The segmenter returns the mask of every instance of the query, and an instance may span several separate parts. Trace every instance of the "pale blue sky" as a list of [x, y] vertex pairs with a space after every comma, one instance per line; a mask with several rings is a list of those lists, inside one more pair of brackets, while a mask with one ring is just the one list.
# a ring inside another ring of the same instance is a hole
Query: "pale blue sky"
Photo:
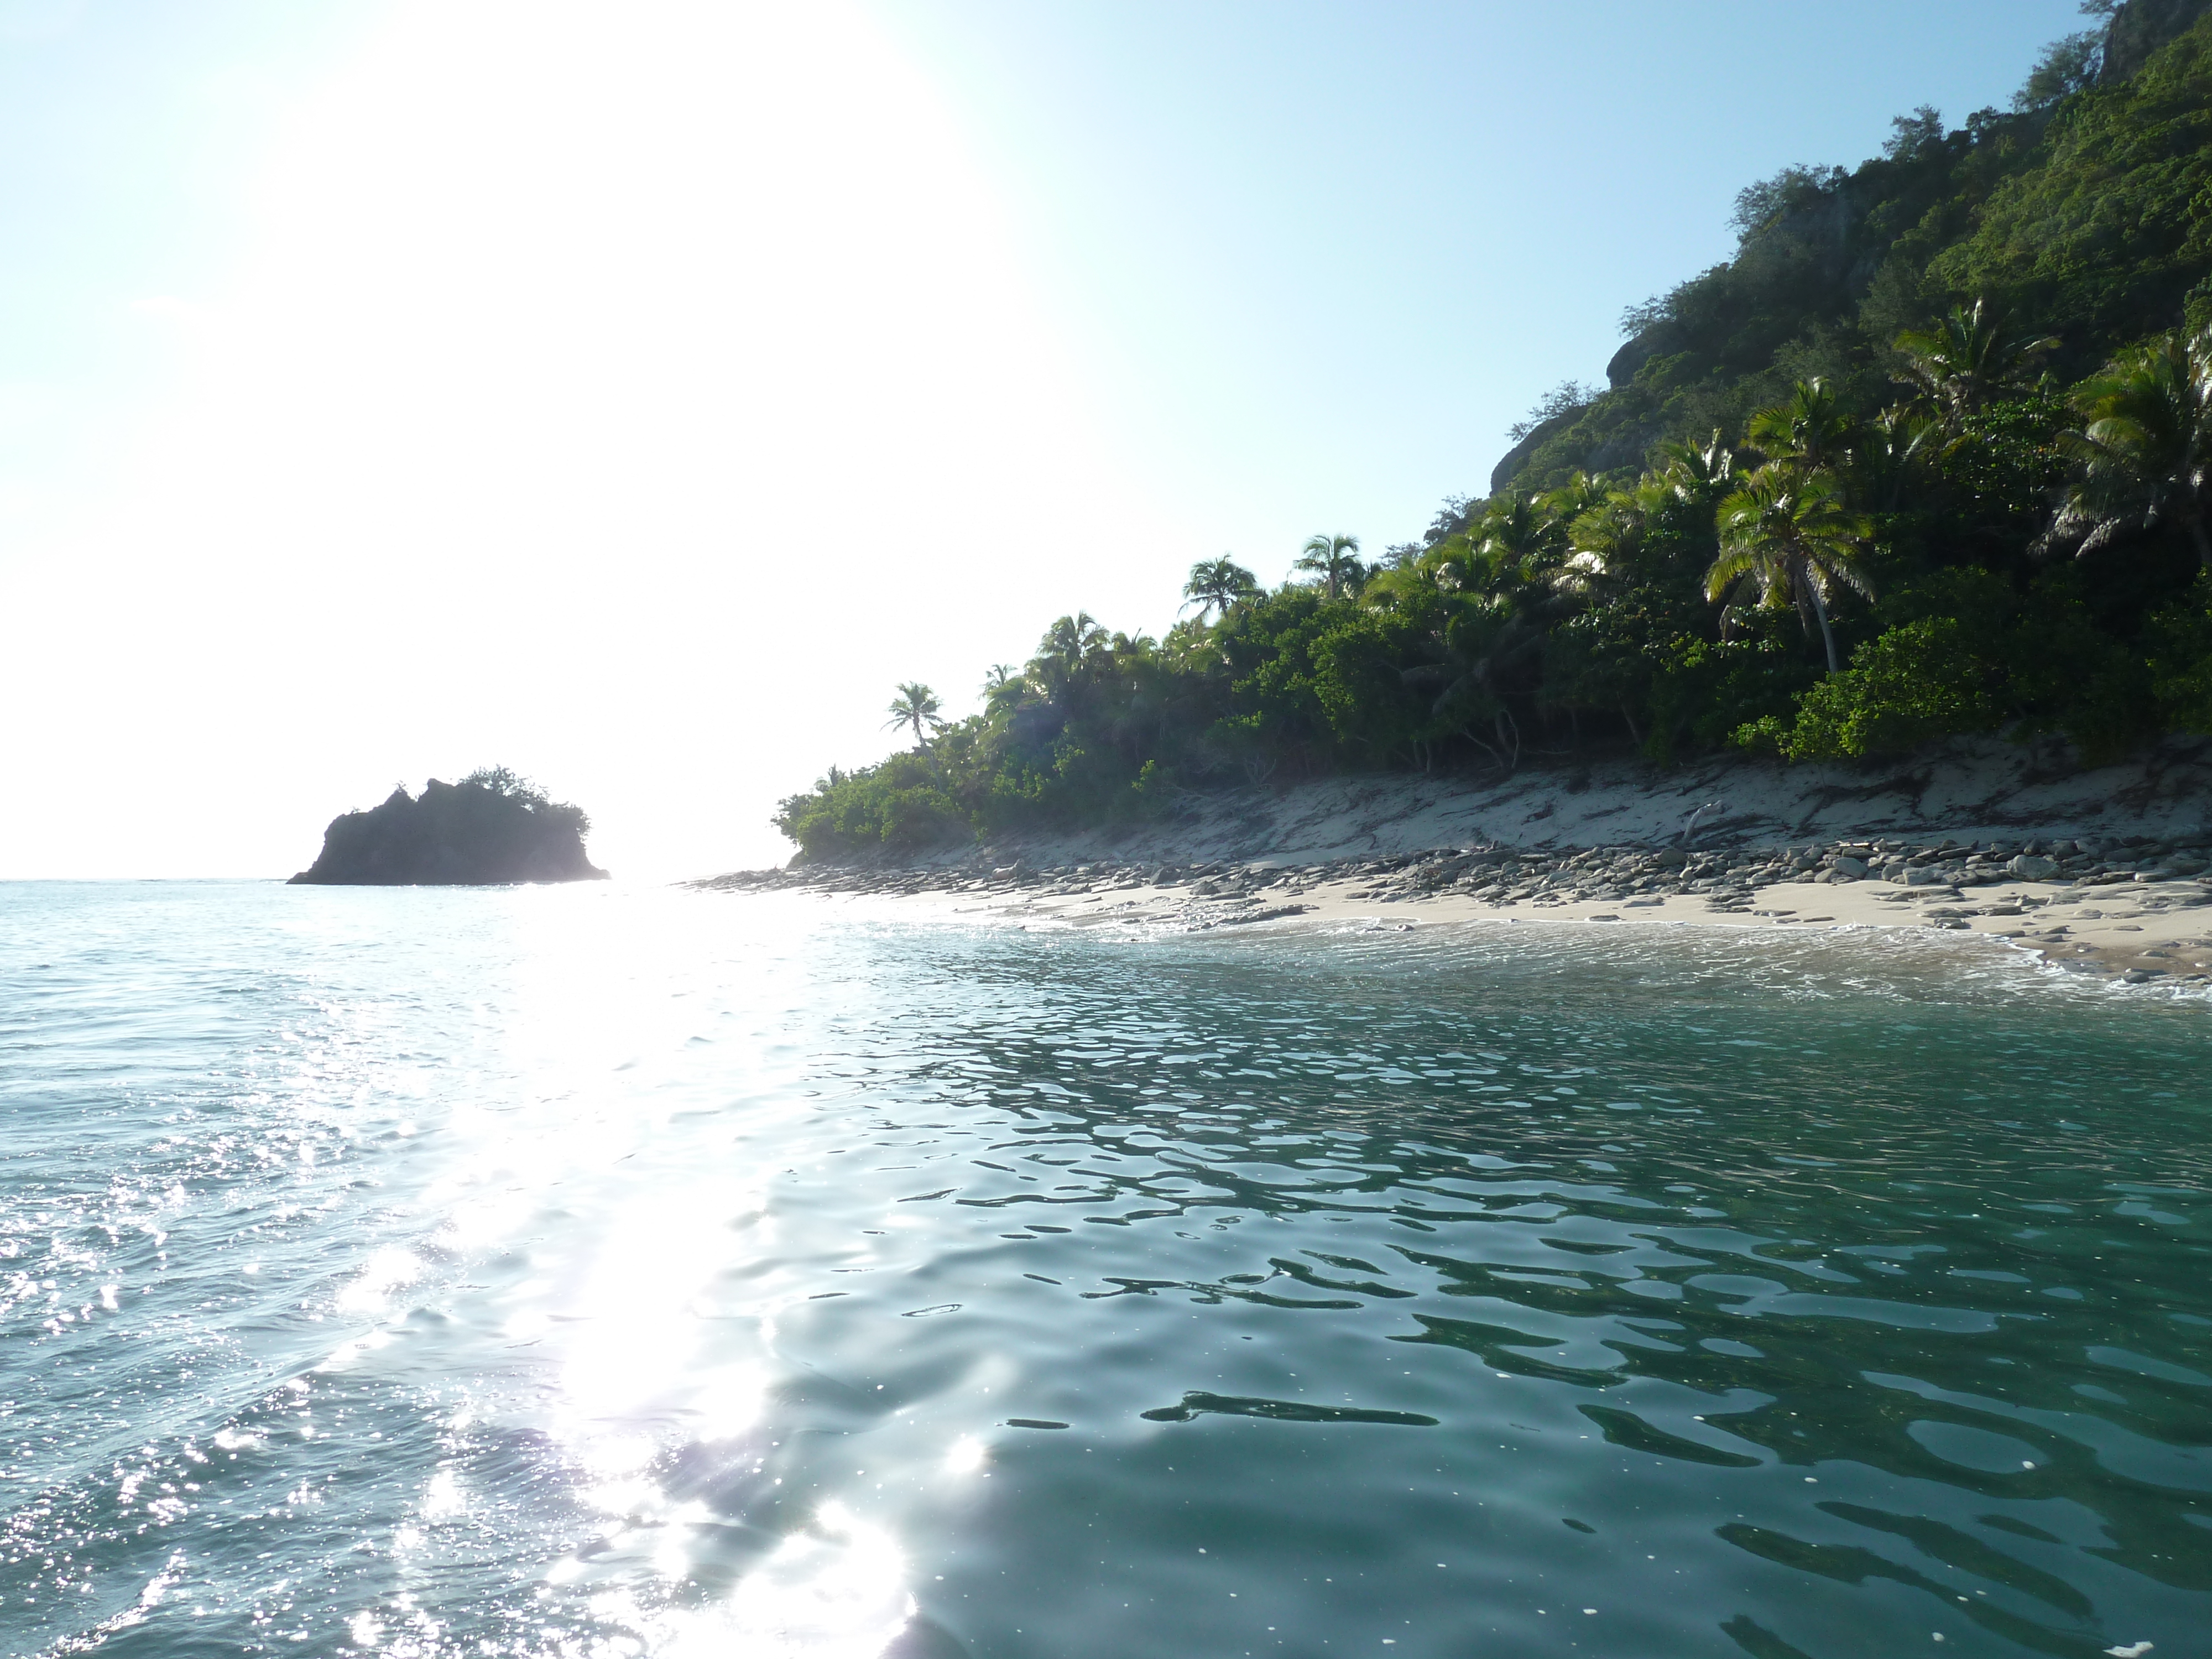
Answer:
[[[1789, 162], [1852, 163], [1878, 150], [1894, 114], [1933, 102], [1952, 119], [2009, 98], [2044, 43], [2080, 25], [2073, 0], [1856, 0], [1851, 4], [1037, 4], [1001, 0], [824, 0], [812, 6], [427, 0], [0, 0], [0, 593], [9, 632], [0, 691], [19, 719], [10, 781], [46, 805], [0, 817], [0, 873], [283, 873], [307, 861], [324, 819], [407, 780], [504, 760], [587, 805], [618, 871], [676, 873], [779, 855], [766, 812], [827, 765], [880, 756], [891, 683], [919, 676], [963, 708], [989, 662], [1019, 660], [1056, 613], [1083, 605], [1115, 627], [1164, 629], [1190, 562], [1230, 550], [1272, 580], [1313, 531], [1352, 532], [1374, 549], [1417, 535], [1446, 494], [1480, 491], [1510, 423], [1561, 378], [1599, 379], [1624, 308], [1727, 256], [1735, 192]], [[149, 798], [177, 803], [183, 831], [139, 810]]]
[[9, 402], [0, 416], [0, 478], [46, 477], [76, 419], [102, 420], [123, 400], [155, 390], [169, 363], [158, 331], [147, 326], [143, 302], [158, 296], [200, 293], [227, 276], [242, 252], [244, 204], [276, 115], [310, 88], [367, 20], [358, 7], [313, 7], [270, 0], [193, 0], [190, 5], [72, 3], [70, 0], [0, 0], [0, 388]]
[[1249, 526], [1220, 528], [1265, 568], [1324, 520], [1382, 543], [1411, 538], [1447, 492], [1481, 493], [1510, 423], [1562, 378], [1601, 380], [1622, 309], [1729, 256], [1736, 191], [1793, 162], [1852, 163], [1879, 152], [1893, 116], [1932, 101], [1956, 125], [1978, 106], [2007, 104], [2042, 45], [2084, 24], [2074, 0], [1866, 0], [1824, 4], [1724, 0], [1691, 8], [1620, 0], [1506, 4], [1164, 3], [1027, 4], [1019, 0], [873, 0], [872, 9], [948, 89], [1122, 418], [1151, 430], [1194, 495], [1227, 463], [1249, 493]]

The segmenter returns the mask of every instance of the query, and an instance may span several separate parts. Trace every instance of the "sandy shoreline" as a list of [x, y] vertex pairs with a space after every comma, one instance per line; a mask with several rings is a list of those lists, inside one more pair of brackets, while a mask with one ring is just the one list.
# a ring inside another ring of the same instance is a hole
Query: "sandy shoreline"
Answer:
[[1903, 887], [1876, 880], [1824, 884], [1810, 879], [1773, 883], [1750, 898], [1669, 892], [1627, 897], [1486, 901], [1466, 892], [1379, 890], [1374, 876], [1325, 874], [1262, 866], [1240, 874], [1234, 893], [1198, 893], [1200, 885], [1218, 885], [1219, 876], [1162, 880], [1127, 868], [1093, 868], [1030, 888], [997, 878], [890, 884], [854, 872], [822, 871], [798, 879], [726, 877], [701, 884], [721, 890], [808, 890], [828, 894], [866, 894], [1017, 925], [1077, 928], [1124, 926], [1200, 931], [1297, 919], [1321, 924], [1389, 921], [1422, 924], [1483, 920], [1569, 921], [1621, 925], [1686, 924], [1746, 929], [1910, 928], [1988, 935], [2069, 969], [2196, 990], [2212, 989], [2212, 890], [2197, 883], [2121, 884], [2084, 889], [2012, 880], [1966, 891], [1945, 886]]
[[1966, 744], [1887, 770], [1723, 762], [1662, 773], [1627, 762], [1525, 774], [1491, 784], [1413, 777], [1350, 778], [1192, 799], [1164, 820], [939, 848], [901, 860], [734, 872], [690, 884], [710, 890], [807, 890], [948, 902], [959, 914], [1027, 926], [1215, 928], [1301, 917], [1315, 922], [1540, 919], [1622, 926], [1684, 923], [1744, 928], [1919, 928], [1985, 935], [2076, 971], [2197, 992], [2212, 988], [2212, 742], [2173, 741], [2126, 765], [2082, 770], [1994, 740]]

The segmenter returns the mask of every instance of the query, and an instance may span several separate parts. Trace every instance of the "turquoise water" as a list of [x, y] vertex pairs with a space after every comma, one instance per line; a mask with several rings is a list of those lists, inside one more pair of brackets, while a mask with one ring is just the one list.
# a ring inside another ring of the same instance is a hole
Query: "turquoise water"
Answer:
[[1976, 943], [1516, 925], [1149, 938], [980, 927], [851, 903], [624, 890], [372, 890], [156, 883], [0, 887], [1, 1628], [7, 1653], [688, 1656], [1755, 1655], [2201, 1653], [2212, 1619], [2212, 1206], [2207, 1206], [2208, 1007], [2050, 976]]

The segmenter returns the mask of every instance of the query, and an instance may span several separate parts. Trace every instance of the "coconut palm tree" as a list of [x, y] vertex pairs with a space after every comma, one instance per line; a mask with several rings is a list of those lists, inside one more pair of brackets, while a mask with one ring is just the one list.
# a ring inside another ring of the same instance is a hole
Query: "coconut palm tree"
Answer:
[[1000, 711], [1018, 702], [1025, 684], [1021, 671], [1012, 665], [992, 665], [981, 690], [987, 708], [994, 712]]
[[1854, 455], [1854, 477], [1863, 501], [1884, 511], [1896, 511], [1911, 480], [1942, 453], [1943, 424], [1923, 407], [1911, 403], [1887, 407], [1866, 423]]
[[1540, 496], [1537, 504], [1545, 518], [1554, 526], [1565, 526], [1582, 514], [1603, 503], [1609, 493], [1605, 483], [1578, 470], [1564, 483]]
[[1729, 609], [1796, 606], [1809, 635], [1812, 620], [1818, 621], [1831, 675], [1841, 671], [1828, 613], [1829, 592], [1845, 586], [1871, 598], [1872, 584], [1856, 555], [1872, 529], [1870, 520], [1848, 508], [1832, 474], [1770, 463], [1720, 504], [1717, 515], [1719, 554], [1705, 575], [1707, 597], [1717, 602], [1734, 590]]
[[1492, 506], [1472, 531], [1474, 551], [1487, 562], [1493, 577], [1511, 576], [1529, 580], [1558, 553], [1558, 522], [1531, 499], [1516, 494]]
[[2059, 344], [2057, 337], [2017, 337], [2006, 333], [2002, 318], [1978, 298], [1970, 306], [1956, 306], [1929, 328], [1899, 333], [1893, 344], [1905, 359], [1902, 377], [1943, 426], [1947, 435], [1956, 436], [1966, 418], [2002, 390], [2024, 380], [2037, 359]]
[[1407, 613], [1425, 605], [1433, 597], [1448, 594], [1456, 590], [1455, 573], [1447, 568], [1452, 546], [1448, 542], [1428, 549], [1413, 559], [1377, 568], [1361, 588], [1361, 604], [1379, 610]]
[[1686, 501], [1711, 501], [1729, 492], [1733, 484], [1734, 456], [1717, 427], [1702, 447], [1689, 440], [1668, 441], [1657, 447], [1662, 463], [1658, 473], [1678, 497]]
[[1316, 534], [1304, 545], [1294, 568], [1316, 572], [1322, 577], [1329, 599], [1338, 599], [1346, 586], [1356, 586], [1366, 573], [1358, 556], [1360, 544], [1357, 536]]
[[1088, 658], [1107, 644], [1109, 636], [1104, 628], [1085, 611], [1080, 611], [1056, 619], [1041, 641], [1037, 655], [1031, 663], [1056, 671], [1062, 678], [1079, 671]]
[[1782, 404], [1760, 410], [1752, 417], [1747, 432], [1751, 443], [1771, 461], [1786, 461], [1805, 470], [1840, 465], [1850, 455], [1853, 423], [1821, 377], [1798, 381]]
[[1040, 641], [1036, 651], [1026, 665], [1026, 678], [1047, 700], [1065, 708], [1071, 695], [1086, 680], [1109, 642], [1107, 632], [1088, 612], [1079, 611], [1056, 619]]
[[1225, 616], [1234, 604], [1258, 594], [1260, 586], [1252, 573], [1235, 562], [1226, 553], [1218, 558], [1194, 563], [1182, 592], [1186, 601], [1182, 609], [1197, 608], [1201, 623], [1212, 612]]
[[1624, 574], [1632, 567], [1649, 532], [1678, 503], [1676, 488], [1664, 474], [1647, 474], [1632, 486], [1608, 490], [1603, 499], [1576, 517], [1568, 527], [1569, 554], [1554, 577], [1554, 584], [1563, 591], [1586, 592], [1601, 580]]
[[1470, 529], [1450, 536], [1439, 542], [1425, 555], [1420, 562], [1432, 584], [1442, 592], [1476, 592], [1486, 581], [1489, 571], [1478, 547], [1479, 532]]
[[2068, 491], [2045, 545], [2074, 544], [2078, 553], [2094, 552], [2128, 531], [2171, 524], [2185, 531], [2206, 570], [2212, 571], [2212, 536], [2208, 536], [2206, 514], [2212, 499], [2212, 326], [2189, 336], [2173, 332], [2128, 352], [2078, 389], [2075, 399], [2083, 427], [2062, 434], [2061, 442], [2082, 462], [2081, 473]]
[[929, 732], [945, 726], [939, 714], [941, 706], [936, 693], [921, 683], [903, 683], [896, 687], [897, 694], [888, 708], [890, 718], [885, 724], [890, 728], [912, 728], [918, 749], [926, 746]]

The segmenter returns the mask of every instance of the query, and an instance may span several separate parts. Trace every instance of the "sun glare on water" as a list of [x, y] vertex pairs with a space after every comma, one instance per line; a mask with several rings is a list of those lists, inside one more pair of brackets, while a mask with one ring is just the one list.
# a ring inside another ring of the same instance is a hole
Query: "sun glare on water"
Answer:
[[[501, 1352], [518, 1356], [504, 1396], [546, 1440], [568, 1492], [600, 1530], [544, 1569], [545, 1583], [583, 1595], [594, 1618], [672, 1658], [735, 1651], [812, 1659], [873, 1659], [914, 1613], [907, 1558], [891, 1527], [832, 1495], [793, 1492], [793, 1528], [739, 1571], [729, 1560], [730, 1518], [685, 1486], [685, 1462], [702, 1459], [775, 1492], [771, 1383], [795, 1363], [778, 1346], [778, 1310], [808, 1288], [775, 1267], [784, 1242], [763, 1171], [744, 1151], [745, 1139], [806, 1112], [797, 1091], [734, 1051], [707, 1096], [662, 1086], [672, 1059], [714, 1042], [725, 1008], [760, 1008], [792, 992], [787, 956], [735, 950], [713, 931], [728, 920], [687, 895], [595, 890], [520, 890], [495, 921], [517, 943], [514, 980], [480, 988], [483, 1076], [498, 1086], [469, 1091], [439, 1135], [410, 1147], [428, 1161], [421, 1198], [432, 1243], [418, 1249], [380, 1246], [353, 1269], [337, 1297], [339, 1311], [376, 1324], [331, 1355], [325, 1370], [343, 1372], [388, 1346], [449, 1262], [526, 1259], [527, 1268], [495, 1294]], [[447, 1468], [422, 1485], [394, 1548], [418, 1553], [483, 1502], [465, 1479]], [[670, 1137], [749, 1087], [767, 1102], [672, 1165], [662, 1150]], [[401, 1654], [421, 1632], [367, 1614], [355, 1623], [355, 1645]], [[702, 947], [722, 961], [706, 981], [670, 978], [670, 963], [692, 961]], [[945, 1468], [951, 1474], [981, 1468], [983, 1447], [963, 1440]], [[797, 921], [784, 951], [804, 952], [812, 922]]]

